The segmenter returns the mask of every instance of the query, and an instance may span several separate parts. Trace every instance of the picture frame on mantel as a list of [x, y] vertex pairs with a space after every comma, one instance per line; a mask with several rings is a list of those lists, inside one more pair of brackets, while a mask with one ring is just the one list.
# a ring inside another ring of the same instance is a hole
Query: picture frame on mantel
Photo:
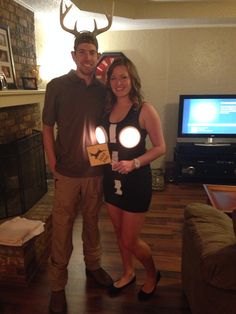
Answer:
[[2, 73], [5, 75], [7, 83], [7, 88], [11, 89], [15, 89], [17, 88], [16, 83], [16, 78], [15, 69], [12, 51], [10, 35], [10, 30], [8, 26], [0, 24], [0, 74]]
[[37, 79], [34, 77], [22, 77], [23, 88], [26, 90], [35, 90], [39, 89], [37, 87]]

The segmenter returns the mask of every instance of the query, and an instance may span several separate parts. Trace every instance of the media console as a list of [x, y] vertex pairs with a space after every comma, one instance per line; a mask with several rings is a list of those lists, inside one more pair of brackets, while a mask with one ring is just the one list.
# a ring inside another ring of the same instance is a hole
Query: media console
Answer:
[[175, 172], [176, 182], [192, 182], [215, 183], [225, 183], [236, 184], [236, 143], [185, 143], [177, 143], [174, 154], [174, 158], [176, 167]]

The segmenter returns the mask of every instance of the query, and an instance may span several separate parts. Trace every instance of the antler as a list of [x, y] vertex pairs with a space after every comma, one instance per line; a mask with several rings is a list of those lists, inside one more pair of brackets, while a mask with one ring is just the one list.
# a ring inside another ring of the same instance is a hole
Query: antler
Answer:
[[97, 24], [94, 18], [94, 26], [93, 35], [96, 36], [106, 31], [110, 28], [112, 24], [113, 15], [114, 11], [115, 3], [113, 0], [112, 10], [111, 14], [107, 15], [106, 16], [108, 21], [108, 25], [106, 27], [98, 29], [97, 26]]
[[76, 36], [77, 37], [80, 33], [79, 31], [78, 33], [77, 26], [77, 20], [75, 23], [74, 30], [68, 29], [70, 28], [65, 27], [64, 23], [64, 19], [67, 14], [70, 10], [72, 6], [72, 4], [69, 6], [65, 5], [66, 9], [64, 13], [63, 12], [63, 0], [62, 0], [60, 4], [60, 22], [62, 29]]
[[[69, 7], [65, 4], [66, 9], [64, 13], [63, 12], [63, 0], [62, 0], [60, 4], [60, 22], [62, 29], [72, 34], [76, 37], [82, 33], [77, 30], [77, 21], [75, 22], [74, 29], [70, 29], [65, 26], [64, 23], [64, 19], [67, 14], [70, 10], [72, 6], [72, 3]], [[98, 29], [97, 26], [95, 19], [94, 20], [94, 29], [92, 33], [95, 37], [100, 34], [106, 31], [111, 27], [112, 23], [113, 16], [114, 10], [114, 6], [115, 4], [113, 0], [112, 13], [108, 15], [106, 15], [108, 21], [108, 25], [106, 27]]]

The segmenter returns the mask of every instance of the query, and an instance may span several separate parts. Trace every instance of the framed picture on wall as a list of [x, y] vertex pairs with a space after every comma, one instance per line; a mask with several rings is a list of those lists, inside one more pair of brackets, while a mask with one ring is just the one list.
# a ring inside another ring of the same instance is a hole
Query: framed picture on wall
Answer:
[[125, 55], [121, 52], [106, 52], [102, 53], [98, 61], [98, 63], [96, 69], [96, 77], [100, 79], [104, 82], [106, 81], [106, 73], [107, 69], [112, 62], [113, 62], [115, 58], [120, 57], [124, 57]]
[[10, 35], [10, 31], [8, 26], [5, 26], [0, 24], [0, 73], [2, 73], [5, 75], [7, 83], [7, 87], [11, 89], [13, 89], [17, 88], [16, 85], [16, 81], [15, 70], [12, 51], [11, 44]]

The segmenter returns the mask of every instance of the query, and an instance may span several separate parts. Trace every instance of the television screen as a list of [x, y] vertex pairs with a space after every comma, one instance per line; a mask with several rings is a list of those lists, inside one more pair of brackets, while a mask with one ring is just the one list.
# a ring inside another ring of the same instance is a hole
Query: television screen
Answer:
[[220, 138], [229, 137], [236, 137], [236, 95], [180, 95], [179, 110], [178, 133], [178, 137], [222, 137]]

